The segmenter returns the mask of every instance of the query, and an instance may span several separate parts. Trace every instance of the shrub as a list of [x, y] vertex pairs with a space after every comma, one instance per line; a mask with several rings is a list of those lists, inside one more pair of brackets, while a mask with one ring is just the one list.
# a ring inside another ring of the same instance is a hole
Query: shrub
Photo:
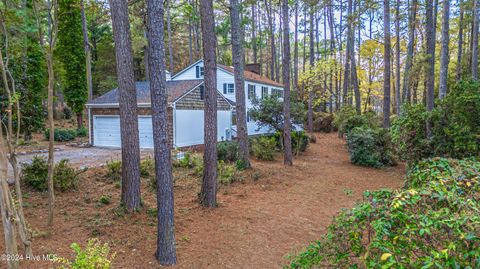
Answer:
[[393, 156], [390, 136], [387, 129], [371, 129], [367, 127], [357, 127], [350, 132], [347, 138], [347, 142], [351, 163], [358, 165], [378, 168], [379, 167], [394, 165], [395, 163]]
[[110, 253], [110, 249], [107, 243], [102, 245], [97, 239], [90, 239], [87, 244], [84, 250], [76, 243], [71, 244], [71, 248], [75, 251], [75, 258], [72, 262], [65, 258], [55, 258], [55, 261], [63, 265], [59, 268], [66, 269], [91, 269], [96, 268], [107, 269], [111, 268], [111, 264], [116, 254], [114, 253]]
[[122, 162], [120, 161], [110, 160], [112, 161], [108, 161], [106, 164], [107, 171], [105, 177], [110, 180], [115, 181], [121, 181], [122, 167]]
[[64, 119], [68, 119], [67, 120], [71, 119], [73, 115], [72, 110], [68, 107], [64, 106], [66, 107], [63, 107], [63, 115]]
[[194, 165], [192, 159], [192, 154], [188, 152], [185, 152], [183, 156], [183, 158], [178, 158], [174, 160], [172, 165], [175, 167], [189, 168], [193, 168]]
[[153, 158], [149, 157], [148, 157], [141, 160], [140, 165], [140, 173], [142, 177], [150, 177], [154, 175], [155, 173], [155, 162]]
[[350, 106], [345, 106], [335, 115], [334, 124], [338, 129], [339, 135], [348, 134], [353, 128], [365, 126], [371, 128], [378, 128], [380, 125], [380, 121], [378, 116], [373, 112], [368, 112], [360, 115], [356, 113], [355, 108]]
[[[55, 128], [54, 131], [54, 140], [58, 142], [63, 142], [70, 141], [74, 140], [77, 135], [77, 133], [76, 129], [71, 129]], [[46, 129], [44, 132], [44, 138], [47, 140], [49, 140], [50, 129]]]
[[111, 196], [109, 195], [103, 195], [99, 198], [98, 202], [101, 204], [106, 205], [110, 204], [111, 200]]
[[[461, 161], [446, 159], [433, 159], [420, 164], [409, 171], [409, 181], [415, 183], [408, 187], [393, 191], [385, 190], [364, 193], [365, 201], [348, 210], [342, 211], [328, 228], [328, 232], [319, 240], [291, 259], [290, 268], [364, 268], [475, 268], [479, 267], [480, 247], [480, 217], [478, 213], [480, 209], [480, 183], [478, 175], [479, 163], [474, 161]], [[464, 177], [473, 171], [477, 171], [474, 176]]]
[[[31, 163], [22, 165], [22, 179], [25, 183], [27, 185], [35, 189], [40, 191], [44, 191], [48, 189], [47, 181], [48, 171], [48, 167], [47, 158], [40, 156], [34, 156]], [[54, 173], [53, 177], [55, 190], [64, 191], [76, 189], [79, 178], [80, 171], [72, 167], [67, 159], [63, 159], [58, 163], [54, 166]]]
[[218, 160], [224, 161], [233, 162], [237, 161], [238, 158], [239, 146], [237, 141], [222, 141], [224, 142], [219, 142], [217, 145], [217, 152]]
[[313, 127], [313, 131], [316, 132], [321, 132], [330, 133], [334, 128], [333, 122], [334, 118], [333, 114], [328, 113], [318, 112], [314, 114]]
[[84, 126], [83, 125], [80, 129], [76, 129], [76, 136], [79, 137], [87, 137], [88, 135], [88, 128]]
[[251, 147], [253, 152], [253, 155], [257, 158], [261, 160], [269, 161], [273, 161], [275, 156], [275, 152], [277, 147], [277, 142], [275, 138], [274, 137], [262, 136], [261, 136], [254, 139]]
[[220, 161], [218, 163], [218, 174], [219, 182], [223, 184], [228, 184], [232, 183], [236, 181], [237, 175], [237, 173], [235, 165], [229, 164], [224, 163], [226, 162]]
[[294, 131], [291, 133], [292, 145], [292, 149], [293, 153], [298, 155], [301, 152], [305, 152], [308, 146], [309, 142], [309, 136], [303, 131]]

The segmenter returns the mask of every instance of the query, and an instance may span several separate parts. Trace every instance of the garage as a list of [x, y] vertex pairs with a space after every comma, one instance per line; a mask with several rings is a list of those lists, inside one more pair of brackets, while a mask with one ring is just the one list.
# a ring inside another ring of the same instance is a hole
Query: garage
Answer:
[[[94, 142], [94, 146], [101, 147], [121, 147], [120, 120], [119, 116], [113, 116], [104, 115], [100, 116], [93, 116], [94, 134], [95, 139]], [[140, 148], [144, 148], [146, 149], [153, 148], [153, 135], [152, 120], [151, 116], [139, 116], [138, 120], [139, 130], [139, 136]]]

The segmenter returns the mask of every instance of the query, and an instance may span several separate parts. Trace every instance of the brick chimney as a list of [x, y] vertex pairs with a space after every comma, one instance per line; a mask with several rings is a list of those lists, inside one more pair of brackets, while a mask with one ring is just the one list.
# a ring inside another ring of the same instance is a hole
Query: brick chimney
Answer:
[[245, 67], [245, 71], [249, 71], [257, 74], [260, 75], [261, 65], [260, 63], [253, 63], [251, 64], [246, 64]]

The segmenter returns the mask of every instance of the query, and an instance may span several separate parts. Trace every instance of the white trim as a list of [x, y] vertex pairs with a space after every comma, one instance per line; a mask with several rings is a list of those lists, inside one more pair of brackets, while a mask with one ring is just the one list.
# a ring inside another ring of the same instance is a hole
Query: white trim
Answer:
[[92, 122], [91, 115], [91, 111], [90, 107], [87, 107], [88, 115], [88, 126], [89, 134], [88, 132], [89, 140], [89, 144], [92, 145], [92, 132], [93, 132], [91, 124], [92, 123], [91, 120]]
[[[182, 74], [188, 70], [189, 69], [201, 62], [203, 62], [203, 59], [200, 59], [198, 60], [185, 68], [183, 70], [171, 77], [171, 80], [173, 80], [181, 74]], [[203, 78], [196, 78], [199, 80], [203, 80]]]

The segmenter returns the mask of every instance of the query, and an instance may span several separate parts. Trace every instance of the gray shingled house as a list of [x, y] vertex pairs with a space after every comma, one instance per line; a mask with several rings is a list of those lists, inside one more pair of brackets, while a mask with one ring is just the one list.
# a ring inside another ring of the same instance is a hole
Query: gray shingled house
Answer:
[[[169, 141], [173, 147], [184, 147], [203, 144], [204, 132], [204, 91], [203, 80], [181, 80], [171, 81], [167, 81], [168, 103], [169, 135]], [[118, 89], [114, 89], [109, 92], [93, 100], [87, 104], [89, 122], [90, 144], [94, 146], [105, 147], [121, 147], [119, 109], [119, 101]], [[137, 82], [136, 86], [138, 109], [138, 116], [140, 144], [140, 148], [153, 148], [153, 135], [151, 113], [150, 88], [149, 82]], [[229, 139], [232, 126], [232, 115], [233, 103], [225, 98], [220, 92], [217, 93], [218, 139], [220, 141]]]

